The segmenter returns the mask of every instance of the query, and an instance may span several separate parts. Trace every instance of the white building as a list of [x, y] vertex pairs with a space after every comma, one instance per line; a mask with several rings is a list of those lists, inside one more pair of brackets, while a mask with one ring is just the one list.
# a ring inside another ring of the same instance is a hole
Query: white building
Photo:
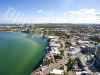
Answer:
[[60, 47], [60, 44], [58, 43], [50, 43], [50, 47]]
[[90, 44], [88, 43], [90, 42], [86, 41], [78, 40], [77, 44], [78, 43], [80, 45]]
[[64, 75], [64, 70], [58, 70], [54, 69], [50, 71], [50, 75]]
[[75, 49], [75, 47], [71, 46], [67, 49], [70, 51], [74, 51]]
[[51, 53], [55, 54], [53, 55], [56, 56], [60, 56], [60, 53], [57, 48], [52, 48], [50, 52]]
[[48, 38], [52, 39], [50, 40], [50, 44], [49, 44], [51, 48], [50, 54], [51, 53], [55, 54], [53, 55], [56, 56], [60, 56], [60, 53], [57, 48], [60, 48], [61, 45], [60, 44], [58, 41], [58, 38], [54, 36], [48, 36]]
[[60, 37], [54, 36], [48, 36], [49, 39], [58, 39]]

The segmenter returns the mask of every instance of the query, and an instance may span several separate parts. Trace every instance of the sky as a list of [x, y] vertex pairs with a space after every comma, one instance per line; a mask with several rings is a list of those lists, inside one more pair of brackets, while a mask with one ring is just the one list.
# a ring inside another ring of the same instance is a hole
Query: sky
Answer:
[[0, 21], [1, 25], [3, 23], [18, 23], [16, 24], [25, 23], [91, 23], [100, 24], [100, 0], [0, 0]]

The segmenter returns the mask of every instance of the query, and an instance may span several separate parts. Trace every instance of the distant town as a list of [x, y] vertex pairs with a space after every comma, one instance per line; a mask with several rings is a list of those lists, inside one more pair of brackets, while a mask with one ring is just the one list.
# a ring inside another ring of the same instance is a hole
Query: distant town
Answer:
[[100, 75], [100, 25], [63, 25], [53, 25], [44, 24], [46, 25], [34, 24], [36, 25], [31, 24], [33, 25], [0, 25], [0, 31], [4, 31], [19, 32], [35, 34], [38, 34], [40, 36], [47, 42], [48, 46], [46, 49], [47, 52], [44, 57], [43, 61], [44, 62], [40, 64], [40, 67], [39, 67], [33, 72], [29, 75]]

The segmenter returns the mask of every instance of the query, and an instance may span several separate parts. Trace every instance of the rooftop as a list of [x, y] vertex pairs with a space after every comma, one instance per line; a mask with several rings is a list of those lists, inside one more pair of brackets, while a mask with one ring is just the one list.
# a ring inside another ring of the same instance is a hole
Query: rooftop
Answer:
[[58, 70], [54, 69], [50, 71], [50, 73], [57, 74], [63, 74], [64, 70]]

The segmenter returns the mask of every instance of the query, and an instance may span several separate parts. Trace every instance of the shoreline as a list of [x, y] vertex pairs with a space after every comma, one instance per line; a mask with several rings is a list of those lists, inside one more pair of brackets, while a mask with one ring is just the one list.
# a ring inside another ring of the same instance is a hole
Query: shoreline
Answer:
[[[37, 64], [38, 67], [29, 75], [35, 75], [37, 71], [37, 69], [38, 71], [41, 65], [42, 63], [43, 65], [43, 60], [45, 56], [47, 53], [47, 48], [46, 50], [45, 48], [46, 52], [44, 55], [43, 59], [42, 59], [39, 61], [42, 62]], [[47, 45], [46, 48], [50, 46], [48, 44], [46, 40]], [[42, 38], [43, 38], [44, 41], [45, 39], [46, 38], [41, 37]], [[37, 34], [40, 35], [41, 36], [41, 34]]]

